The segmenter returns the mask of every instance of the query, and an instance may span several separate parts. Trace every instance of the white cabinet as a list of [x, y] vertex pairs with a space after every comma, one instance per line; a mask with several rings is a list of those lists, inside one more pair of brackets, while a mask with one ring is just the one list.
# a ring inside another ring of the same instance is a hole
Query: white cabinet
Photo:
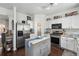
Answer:
[[17, 30], [21, 30], [22, 32], [23, 28], [23, 25], [17, 25]]
[[76, 48], [77, 44], [76, 46], [76, 40], [73, 38], [61, 37], [61, 47], [75, 52], [77, 51], [77, 46]]
[[79, 15], [75, 15], [77, 16], [73, 16], [71, 20], [72, 20], [72, 27], [75, 28], [79, 28]]
[[[79, 42], [77, 42], [77, 56], [79, 56]], [[77, 39], [77, 41], [78, 41], [78, 40]]]
[[75, 28], [73, 29], [77, 28], [75, 29], [79, 28], [79, 15], [74, 16], [65, 17], [51, 21], [54, 22], [51, 24], [55, 23], [54, 24], [58, 23], [62, 23], [62, 28], [66, 28], [70, 29]]
[[31, 55], [38, 56], [47, 56], [50, 52], [50, 42], [47, 38], [47, 40], [45, 40], [34, 45], [33, 46], [33, 54]]
[[[44, 44], [43, 46], [40, 44], [40, 45], [33, 47], [33, 54], [34, 56], [43, 56], [48, 54], [48, 46]], [[41, 45], [41, 46], [40, 46]]]
[[75, 46], [74, 42], [75, 44], [75, 40], [72, 38], [67, 38], [67, 42], [66, 40], [67, 44], [66, 42], [67, 48], [68, 49], [74, 51]]
[[75, 43], [74, 47], [74, 51], [77, 52], [77, 39], [75, 39], [75, 41], [74, 45]]
[[[50, 38], [36, 39], [36, 40], [31, 41], [31, 42], [29, 41], [29, 39], [28, 40], [26, 39], [26, 41], [25, 41], [25, 50], [26, 50], [26, 53], [28, 56], [47, 56], [50, 53], [51, 50], [51, 43], [50, 43]], [[31, 44], [28, 46], [28, 43]], [[37, 40], [40, 42], [37, 42]], [[42, 41], [39, 41], [39, 40], [42, 40]], [[32, 40], [31, 38], [30, 40]], [[35, 43], [34, 41], [36, 41]], [[30, 43], [29, 42], [30, 42]]]
[[77, 56], [79, 56], [79, 47], [77, 47]]
[[23, 27], [25, 31], [30, 30], [30, 25], [24, 25]]
[[17, 24], [17, 30], [22, 30], [20, 31], [26, 30], [24, 31], [30, 30], [30, 25], [26, 24]]
[[66, 48], [66, 38], [65, 37], [61, 37], [61, 46], [62, 48]]
[[62, 23], [62, 28], [70, 29], [74, 29], [77, 28], [75, 29], [79, 28], [79, 15], [73, 15], [75, 16], [64, 17], [57, 19], [53, 20], [55, 19], [53, 19], [47, 23], [50, 23], [48, 24], [47, 25], [51, 24], [50, 25], [50, 28], [52, 24], [61, 23]]
[[62, 23], [63, 19], [61, 18], [59, 19], [57, 19], [52, 21], [54, 25], [55, 24], [58, 23]]
[[66, 28], [70, 29], [75, 28], [73, 29], [78, 28], [79, 28], [79, 15], [75, 15], [77, 16], [73, 16], [62, 18], [63, 19], [62, 22], [62, 28]]
[[62, 21], [62, 28], [71, 28], [72, 24], [71, 17], [65, 17], [67, 18], [63, 18]]
[[47, 56], [49, 53], [49, 49], [47, 48], [49, 48], [47, 44], [43, 45], [40, 49], [40, 55], [43, 56]]
[[30, 55], [37, 56], [41, 56], [40, 49], [41, 48], [37, 45], [38, 46], [33, 47], [33, 53]]

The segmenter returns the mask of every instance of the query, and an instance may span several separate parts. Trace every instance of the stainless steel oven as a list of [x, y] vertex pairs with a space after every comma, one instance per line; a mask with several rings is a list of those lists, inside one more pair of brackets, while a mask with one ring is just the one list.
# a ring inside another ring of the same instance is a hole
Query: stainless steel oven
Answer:
[[59, 45], [60, 43], [60, 36], [53, 35], [49, 35], [51, 36], [51, 43], [54, 43]]
[[61, 29], [62, 30], [57, 30], [53, 31], [50, 35], [51, 39], [51, 43], [54, 43], [60, 45], [60, 40], [62, 33], [63, 35], [63, 30]]

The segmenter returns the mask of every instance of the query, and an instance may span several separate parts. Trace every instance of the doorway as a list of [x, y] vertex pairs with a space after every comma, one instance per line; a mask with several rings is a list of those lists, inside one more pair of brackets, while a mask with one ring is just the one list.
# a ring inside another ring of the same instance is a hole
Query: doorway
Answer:
[[1, 15], [0, 13], [0, 54], [1, 54], [3, 46], [2, 42], [4, 41], [2, 38], [2, 33], [6, 33], [6, 36], [8, 36], [9, 30], [9, 17], [6, 15]]

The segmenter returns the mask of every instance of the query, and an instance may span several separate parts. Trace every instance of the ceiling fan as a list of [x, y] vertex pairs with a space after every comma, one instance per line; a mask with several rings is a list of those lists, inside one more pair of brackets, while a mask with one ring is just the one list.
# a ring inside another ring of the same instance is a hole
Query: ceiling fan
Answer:
[[42, 6], [42, 9], [44, 9], [48, 10], [57, 5], [59, 4], [57, 3], [49, 3], [45, 6]]

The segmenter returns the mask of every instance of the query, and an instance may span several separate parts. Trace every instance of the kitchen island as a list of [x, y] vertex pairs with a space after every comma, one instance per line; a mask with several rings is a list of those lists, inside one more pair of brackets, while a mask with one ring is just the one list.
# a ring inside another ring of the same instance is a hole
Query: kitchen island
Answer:
[[25, 47], [26, 55], [31, 56], [48, 56], [46, 55], [50, 54], [51, 49], [50, 51], [51, 48], [50, 45], [51, 47], [50, 38], [51, 37], [47, 37], [43, 36], [45, 37], [40, 36], [42, 37], [30, 38], [25, 40]]

